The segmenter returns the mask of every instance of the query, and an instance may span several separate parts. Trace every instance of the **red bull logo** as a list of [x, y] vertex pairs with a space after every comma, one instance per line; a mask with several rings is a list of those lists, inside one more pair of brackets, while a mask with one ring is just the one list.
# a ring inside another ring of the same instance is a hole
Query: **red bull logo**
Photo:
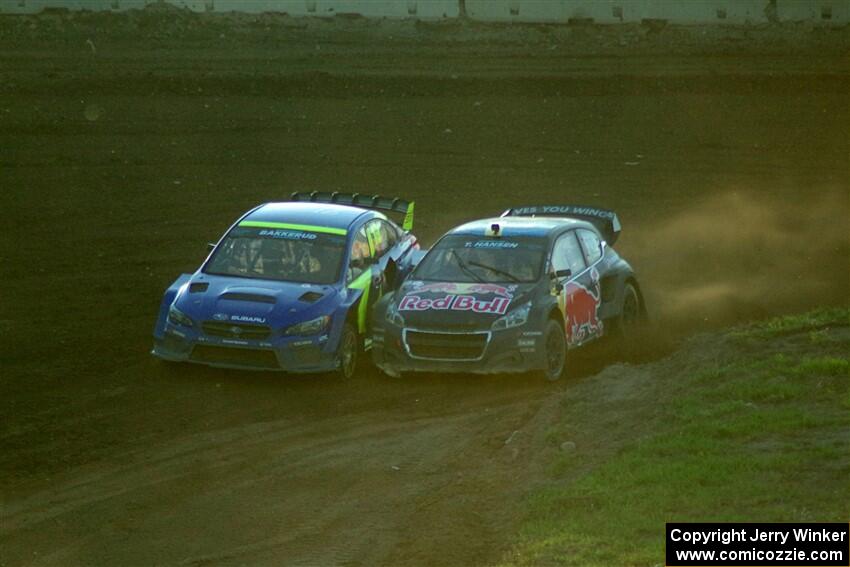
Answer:
[[[484, 283], [433, 283], [419, 286], [409, 294], [403, 297], [399, 305], [399, 311], [416, 311], [439, 310], [466, 311], [477, 313], [501, 315], [505, 314], [513, 298], [513, 292], [516, 287]], [[435, 298], [422, 297], [424, 293], [433, 294], [445, 294], [441, 297]], [[475, 295], [492, 295], [492, 298], [482, 298]]]
[[476, 313], [485, 313], [501, 315], [505, 314], [510, 303], [511, 298], [498, 297], [490, 299], [479, 299], [469, 295], [455, 295], [449, 294], [437, 299], [423, 298], [413, 294], [404, 296], [399, 305], [399, 311], [449, 310], [458, 311], [470, 311]]
[[567, 341], [571, 344], [579, 344], [594, 336], [602, 334], [603, 328], [603, 323], [598, 317], [598, 307], [600, 303], [599, 297], [583, 286], [574, 282], [570, 282], [565, 287], [564, 292], [565, 302], [564, 309], [565, 313]]

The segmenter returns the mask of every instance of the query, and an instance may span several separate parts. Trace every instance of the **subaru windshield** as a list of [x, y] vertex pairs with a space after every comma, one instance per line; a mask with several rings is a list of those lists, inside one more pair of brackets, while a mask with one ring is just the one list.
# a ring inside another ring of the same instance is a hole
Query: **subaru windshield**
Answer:
[[236, 227], [227, 236], [204, 267], [203, 272], [208, 274], [318, 284], [330, 284], [337, 281], [345, 248], [345, 236], [298, 230], [287, 230], [270, 228]]
[[546, 249], [546, 240], [540, 238], [516, 237], [489, 238], [467, 235], [450, 235], [440, 240], [425, 257], [413, 273], [412, 277], [416, 279], [449, 282], [524, 283], [531, 283], [539, 280]]

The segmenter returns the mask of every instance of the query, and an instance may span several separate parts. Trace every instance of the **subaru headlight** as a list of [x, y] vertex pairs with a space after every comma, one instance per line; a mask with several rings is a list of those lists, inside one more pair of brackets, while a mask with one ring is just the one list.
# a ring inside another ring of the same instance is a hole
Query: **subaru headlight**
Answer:
[[301, 336], [306, 335], [313, 335], [318, 334], [326, 330], [329, 326], [331, 318], [330, 316], [325, 315], [300, 323], [288, 327], [283, 333], [288, 336], [297, 335]]
[[400, 327], [404, 327], [405, 323], [403, 318], [398, 311], [398, 307], [395, 302], [391, 302], [388, 306], [386, 311], [385, 318], [386, 321], [391, 323], [396, 326]]
[[502, 330], [520, 326], [526, 323], [528, 319], [531, 307], [531, 302], [528, 302], [514, 309], [509, 313], [495, 321], [492, 325], [492, 330]]
[[193, 327], [194, 325], [193, 320], [188, 316], [173, 305], [171, 305], [169, 309], [167, 318], [170, 323], [177, 325], [188, 327]]

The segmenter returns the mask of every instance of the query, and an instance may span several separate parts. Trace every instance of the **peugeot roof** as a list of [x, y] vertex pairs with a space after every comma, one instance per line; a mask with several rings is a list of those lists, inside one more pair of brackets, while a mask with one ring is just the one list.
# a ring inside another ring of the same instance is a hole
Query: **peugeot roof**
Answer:
[[577, 219], [542, 217], [493, 217], [493, 218], [477, 220], [459, 226], [448, 233], [452, 235], [469, 235], [492, 236], [492, 226], [497, 223], [500, 228], [499, 232], [501, 236], [507, 237], [518, 236], [545, 237], [555, 230], [570, 227], [595, 229], [591, 223]]

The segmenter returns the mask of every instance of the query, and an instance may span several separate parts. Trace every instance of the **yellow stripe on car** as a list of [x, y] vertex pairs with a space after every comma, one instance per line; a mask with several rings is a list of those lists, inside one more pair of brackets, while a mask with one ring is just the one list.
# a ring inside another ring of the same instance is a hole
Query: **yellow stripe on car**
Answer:
[[370, 251], [372, 256], [378, 256], [377, 252], [380, 247], [382, 237], [380, 224], [376, 222], [371, 222], [366, 225], [367, 237], [369, 243]]
[[414, 202], [410, 202], [407, 208], [406, 213], [404, 219], [402, 228], [406, 231], [412, 230], [413, 226], [414, 216]]
[[267, 228], [293, 230], [340, 235], [346, 235], [348, 230], [344, 229], [319, 226], [277, 222], [255, 221], [241, 221], [238, 226], [242, 227]]
[[358, 277], [346, 286], [351, 289], [358, 289], [362, 290], [362, 295], [358, 307], [358, 329], [360, 333], [366, 332], [366, 320], [368, 313], [368, 302], [371, 285], [372, 269], [367, 269]]

